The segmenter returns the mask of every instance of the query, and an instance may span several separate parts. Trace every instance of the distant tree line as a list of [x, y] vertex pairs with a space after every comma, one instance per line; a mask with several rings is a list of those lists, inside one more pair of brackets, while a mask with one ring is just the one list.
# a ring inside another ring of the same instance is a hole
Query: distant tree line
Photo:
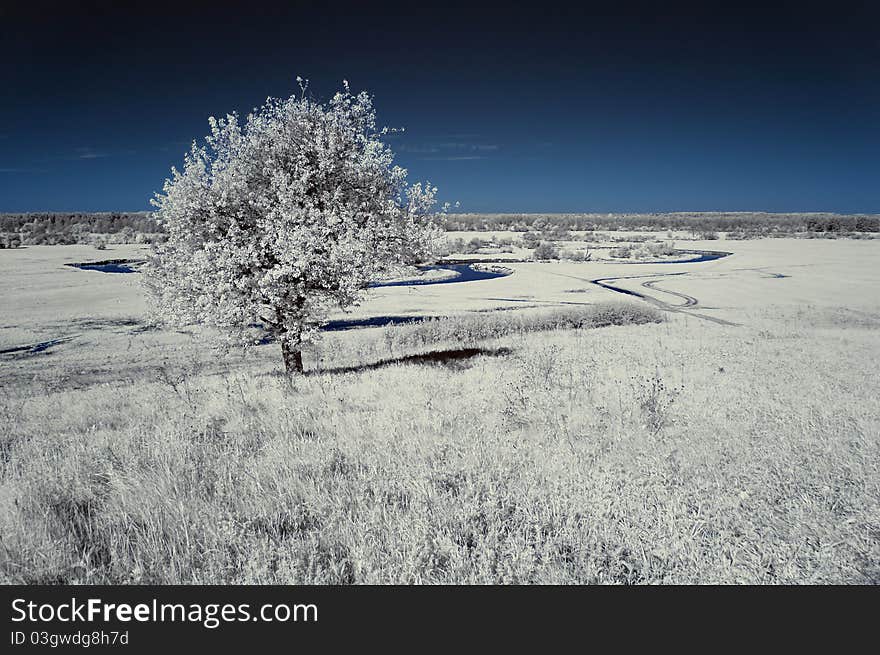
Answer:
[[844, 215], [829, 213], [702, 212], [688, 213], [554, 214], [451, 214], [446, 217], [445, 226], [448, 231], [499, 231], [540, 232], [572, 230], [582, 231], [603, 230], [659, 231], [680, 230], [704, 233], [733, 231], [760, 235], [801, 232], [880, 232], [880, 215]]
[[104, 212], [96, 213], [74, 212], [37, 212], [0, 214], [0, 247], [16, 247], [20, 245], [63, 245], [81, 243], [98, 244], [109, 236], [117, 243], [146, 243], [158, 238], [162, 231], [154, 218], [153, 212], [143, 211], [139, 212]]
[[806, 230], [812, 232], [876, 232], [880, 231], [880, 217], [868, 215], [858, 215], [854, 216], [844, 215], [822, 215], [812, 216], [807, 216], [806, 225]]
[[[743, 238], [766, 236], [782, 236], [799, 232], [840, 234], [870, 232], [880, 232], [880, 216], [863, 214], [730, 212], [577, 214], [447, 214], [443, 225], [447, 231], [512, 231], [537, 234], [523, 235], [526, 240], [533, 236], [536, 242], [566, 240], [570, 231], [689, 231], [706, 238], [720, 231]], [[16, 247], [20, 245], [57, 245], [98, 242], [102, 239], [118, 243], [146, 243], [163, 239], [162, 230], [151, 211], [135, 212], [37, 212], [0, 214], [0, 248]]]

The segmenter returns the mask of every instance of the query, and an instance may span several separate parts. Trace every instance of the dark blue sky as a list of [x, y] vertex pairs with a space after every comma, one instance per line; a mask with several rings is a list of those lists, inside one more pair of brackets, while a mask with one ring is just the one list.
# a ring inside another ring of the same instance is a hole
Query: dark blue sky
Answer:
[[313, 93], [326, 98], [345, 80], [374, 94], [381, 124], [408, 130], [394, 141], [399, 163], [409, 168], [411, 180], [426, 178], [440, 187], [442, 199], [461, 202], [461, 210], [522, 212], [734, 210], [880, 212], [880, 15], [871, 3], [828, 3], [819, 11], [797, 2], [720, 10], [705, 2], [696, 5], [612, 3], [567, 10], [548, 1], [526, 8], [412, 2], [398, 8], [371, 1], [349, 8], [334, 2], [285, 3], [285, 10], [254, 2], [231, 9], [220, 3], [163, 8], [155, 1], [137, 9], [85, 3], [52, 4], [34, 0], [23, 9], [0, 7], [0, 210], [143, 210], [190, 142], [208, 132], [207, 117], [235, 110], [245, 113], [271, 95], [291, 95], [297, 74], [310, 79]]

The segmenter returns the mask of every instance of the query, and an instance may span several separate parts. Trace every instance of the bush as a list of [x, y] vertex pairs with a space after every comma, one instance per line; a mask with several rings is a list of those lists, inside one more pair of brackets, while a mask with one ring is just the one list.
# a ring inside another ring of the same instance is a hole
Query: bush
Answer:
[[535, 248], [540, 243], [538, 237], [535, 233], [526, 231], [528, 232], [523, 233], [522, 238], [523, 247], [528, 248]]
[[434, 347], [439, 343], [452, 343], [463, 346], [512, 334], [520, 334], [542, 330], [592, 328], [635, 324], [658, 323], [663, 320], [661, 312], [646, 304], [606, 302], [574, 308], [556, 309], [542, 314], [528, 314], [520, 312], [488, 312], [430, 319], [405, 325], [385, 327], [385, 340], [393, 345], [393, 349]]
[[669, 243], [657, 242], [648, 246], [648, 250], [651, 256], [655, 257], [668, 256], [673, 256], [677, 254], [674, 243]]
[[589, 261], [591, 257], [589, 250], [563, 250], [560, 254], [561, 259], [577, 262]]
[[2, 234], [0, 237], [0, 249], [14, 249], [20, 247], [21, 243], [19, 236], [16, 234]]
[[559, 259], [559, 252], [553, 244], [546, 242], [541, 242], [535, 249], [533, 253], [533, 258], [536, 260], [544, 260]]
[[571, 240], [571, 235], [568, 229], [561, 225], [557, 225], [547, 229], [542, 232], [542, 238], [546, 240], [555, 241], [566, 241]]
[[486, 245], [484, 241], [474, 236], [467, 244], [464, 251], [467, 254], [476, 254], [480, 249]]

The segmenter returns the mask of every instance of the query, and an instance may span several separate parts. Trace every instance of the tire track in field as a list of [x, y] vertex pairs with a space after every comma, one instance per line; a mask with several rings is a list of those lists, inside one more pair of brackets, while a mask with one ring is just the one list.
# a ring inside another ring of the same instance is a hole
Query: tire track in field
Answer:
[[[735, 326], [739, 324], [715, 317], [686, 310], [688, 308], [695, 307], [698, 303], [697, 298], [681, 293], [652, 287], [659, 281], [655, 278], [689, 274], [686, 272], [635, 276], [601, 278], [589, 281], [601, 287], [616, 292], [634, 296], [652, 304], [665, 311], [681, 313], [697, 318], [710, 321], [722, 325]], [[619, 280], [649, 278], [646, 282], [641, 283], [642, 287], [682, 298], [685, 302], [681, 305], [676, 305], [665, 302], [654, 296], [610, 284], [608, 283]]]
[[[698, 305], [698, 299], [682, 293], [656, 288], [652, 285], [660, 282], [659, 278], [682, 275], [687, 275], [689, 272], [675, 272], [649, 275], [625, 276], [591, 279], [558, 273], [552, 274], [592, 283], [607, 290], [635, 297], [645, 301], [664, 311], [679, 313], [727, 326], [738, 326], [739, 324], [715, 317], [697, 313], [688, 310]], [[676, 296], [684, 300], [683, 304], [670, 304], [652, 295], [610, 284], [619, 280], [628, 280], [630, 279], [647, 279], [640, 286], [647, 289]]]
[[641, 286], [650, 289], [681, 298], [685, 301], [680, 307], [692, 307], [698, 305], [698, 300], [694, 297], [678, 292], [659, 288], [655, 286], [661, 280], [652, 280], [643, 282]]

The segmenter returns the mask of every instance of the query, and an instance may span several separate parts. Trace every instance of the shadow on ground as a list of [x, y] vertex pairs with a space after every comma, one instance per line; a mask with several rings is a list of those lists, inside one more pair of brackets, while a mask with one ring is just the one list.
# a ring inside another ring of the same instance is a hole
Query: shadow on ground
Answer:
[[19, 354], [29, 355], [41, 353], [46, 351], [52, 347], [59, 344], [68, 342], [76, 337], [70, 336], [40, 342], [16, 346], [0, 350], [0, 355], [21, 355]]
[[121, 329], [123, 333], [134, 334], [160, 330], [160, 325], [144, 321], [137, 318], [130, 317], [128, 318], [83, 318], [71, 320], [69, 324], [80, 329], [92, 329], [96, 330], [107, 329]]
[[344, 367], [314, 369], [306, 372], [306, 375], [316, 375], [330, 373], [343, 373], [368, 371], [399, 364], [409, 364], [442, 366], [454, 370], [464, 370], [472, 366], [474, 358], [481, 356], [494, 357], [501, 357], [509, 355], [513, 352], [510, 348], [503, 347], [497, 348], [484, 348], [474, 347], [431, 352], [418, 355], [413, 355], [384, 359], [373, 363]]

